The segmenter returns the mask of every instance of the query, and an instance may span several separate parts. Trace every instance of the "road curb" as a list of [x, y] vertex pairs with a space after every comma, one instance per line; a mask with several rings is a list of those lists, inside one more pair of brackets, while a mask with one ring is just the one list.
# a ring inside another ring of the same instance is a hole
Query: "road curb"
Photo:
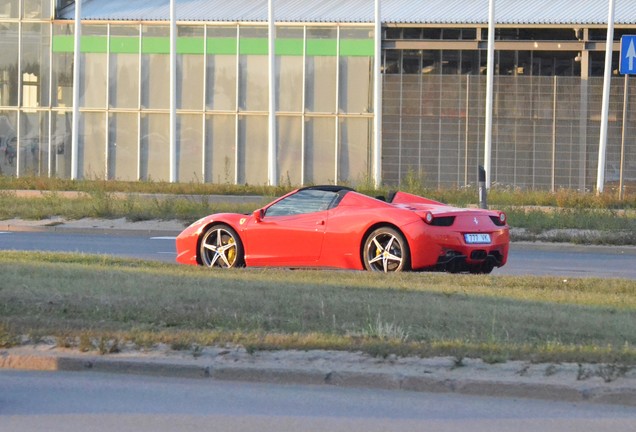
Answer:
[[449, 393], [481, 396], [534, 399], [573, 402], [584, 402], [630, 406], [636, 406], [636, 386], [630, 385], [609, 386], [575, 383], [570, 385], [560, 384], [520, 382], [493, 379], [449, 378], [424, 372], [420, 374], [404, 374], [396, 372], [374, 371], [355, 371], [343, 369], [306, 367], [282, 367], [254, 364], [247, 365], [217, 364], [213, 361], [162, 359], [110, 358], [103, 356], [63, 355], [11, 353], [10, 350], [0, 351], [0, 369], [9, 369], [39, 371], [60, 371], [129, 374], [178, 378], [203, 379], [294, 385], [328, 385], [342, 387], [438, 393]]

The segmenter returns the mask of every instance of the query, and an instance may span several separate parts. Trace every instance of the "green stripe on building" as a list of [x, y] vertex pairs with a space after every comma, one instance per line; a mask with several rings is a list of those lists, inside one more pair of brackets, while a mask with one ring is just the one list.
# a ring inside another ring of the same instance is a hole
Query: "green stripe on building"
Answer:
[[240, 55], [268, 55], [268, 40], [265, 38], [240, 38], [239, 45]]
[[144, 37], [142, 40], [142, 54], [170, 54], [170, 39], [165, 37]]
[[99, 36], [83, 36], [81, 42], [81, 53], [107, 53], [107, 38]]
[[74, 36], [58, 35], [53, 37], [53, 41], [52, 46], [53, 52], [73, 52], [74, 48]]
[[374, 56], [375, 48], [374, 40], [370, 39], [341, 39], [340, 44], [340, 56], [363, 56], [372, 57]]
[[301, 39], [275, 39], [275, 51], [277, 55], [286, 56], [302, 56], [304, 47], [303, 40]]
[[222, 55], [236, 55], [237, 47], [236, 38], [207, 38], [207, 54]]
[[204, 52], [204, 38], [177, 38], [177, 44], [176, 48], [178, 54], [197, 54], [202, 55]]
[[[203, 38], [177, 38], [177, 54], [203, 55], [205, 53], [216, 55], [236, 55], [237, 51], [236, 38], [207, 38], [207, 50]], [[370, 39], [342, 39], [340, 43], [340, 56], [374, 56], [374, 41]], [[307, 56], [336, 56], [338, 47], [336, 39], [309, 39], [306, 43]], [[139, 37], [113, 36], [110, 40], [110, 52], [117, 54], [139, 54]], [[268, 55], [268, 38], [240, 38], [239, 49], [241, 55]], [[143, 54], [169, 54], [170, 44], [170, 37], [143, 37], [141, 50]], [[304, 39], [276, 39], [275, 44], [276, 54], [284, 56], [303, 56]], [[81, 49], [82, 53], [107, 53], [107, 36], [82, 36]], [[73, 53], [74, 37], [67, 35], [55, 35], [53, 39], [53, 53]]]
[[139, 54], [139, 39], [130, 37], [111, 37], [110, 44], [110, 49], [112, 53], [121, 54]]
[[307, 56], [335, 56], [337, 53], [337, 39], [307, 39]]

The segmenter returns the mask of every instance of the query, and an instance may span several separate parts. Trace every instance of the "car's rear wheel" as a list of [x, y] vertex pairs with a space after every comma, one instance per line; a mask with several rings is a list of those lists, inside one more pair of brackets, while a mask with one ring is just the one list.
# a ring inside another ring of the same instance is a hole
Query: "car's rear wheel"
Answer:
[[242, 242], [239, 236], [234, 229], [227, 225], [223, 224], [219, 224], [211, 227], [206, 231], [201, 240], [199, 250], [199, 255], [202, 265], [213, 268], [227, 268], [240, 267], [244, 266], [244, 251]]
[[410, 266], [410, 257], [408, 245], [403, 235], [395, 229], [390, 227], [380, 227], [371, 232], [366, 238], [363, 249], [363, 260], [365, 269], [370, 271], [391, 272], [397, 272], [409, 270]]

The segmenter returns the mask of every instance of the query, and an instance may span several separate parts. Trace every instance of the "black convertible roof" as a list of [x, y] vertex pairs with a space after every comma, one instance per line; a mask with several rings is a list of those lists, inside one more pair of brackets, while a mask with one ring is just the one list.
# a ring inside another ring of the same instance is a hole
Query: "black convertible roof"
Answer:
[[355, 191], [354, 189], [349, 187], [336, 185], [316, 185], [314, 186], [310, 186], [299, 189], [300, 190], [319, 190], [331, 192], [335, 192], [337, 193], [343, 191]]

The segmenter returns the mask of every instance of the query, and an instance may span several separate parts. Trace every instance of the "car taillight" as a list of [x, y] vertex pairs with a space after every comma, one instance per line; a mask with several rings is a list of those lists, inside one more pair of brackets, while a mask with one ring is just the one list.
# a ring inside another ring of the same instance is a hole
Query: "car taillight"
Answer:
[[429, 225], [443, 227], [447, 227], [452, 226], [455, 220], [456, 216], [434, 216], [431, 212], [427, 212], [423, 217], [423, 220]]
[[503, 226], [506, 224], [507, 218], [506, 214], [504, 212], [500, 212], [498, 216], [490, 216], [491, 219], [494, 224], [498, 226]]

